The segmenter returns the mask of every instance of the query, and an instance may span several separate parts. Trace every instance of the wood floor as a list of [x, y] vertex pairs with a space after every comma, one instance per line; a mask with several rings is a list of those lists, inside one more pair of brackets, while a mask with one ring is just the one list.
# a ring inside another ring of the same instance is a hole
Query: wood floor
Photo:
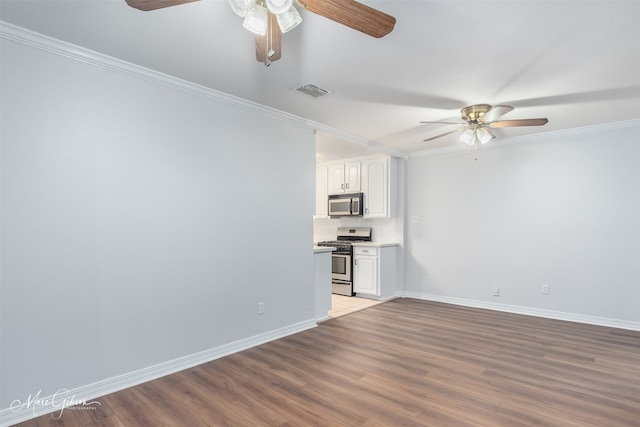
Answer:
[[28, 426], [66, 425], [71, 426], [350, 426], [376, 427], [385, 426], [577, 426], [581, 427], [640, 426], [640, 332], [579, 324], [409, 299], [397, 299], [347, 315], [322, 322], [318, 327], [132, 388], [97, 399], [103, 404], [94, 411], [66, 410], [57, 424], [48, 415], [21, 425]]

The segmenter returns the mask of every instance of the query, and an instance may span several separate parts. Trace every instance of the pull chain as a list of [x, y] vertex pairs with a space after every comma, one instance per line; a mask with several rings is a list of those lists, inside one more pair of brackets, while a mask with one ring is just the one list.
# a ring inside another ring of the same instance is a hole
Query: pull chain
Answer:
[[[469, 145], [468, 148], [468, 155], [471, 157], [473, 153], [473, 160], [477, 161], [478, 159], [477, 155], [478, 149], [478, 144], [476, 143], [472, 144], [474, 145]], [[473, 148], [473, 152], [472, 154], [472, 150]]]

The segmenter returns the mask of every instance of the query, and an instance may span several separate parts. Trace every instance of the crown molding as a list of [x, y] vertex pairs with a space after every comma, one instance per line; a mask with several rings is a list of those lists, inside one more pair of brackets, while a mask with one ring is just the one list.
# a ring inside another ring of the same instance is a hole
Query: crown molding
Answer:
[[373, 151], [376, 151], [382, 154], [386, 154], [395, 157], [407, 159], [407, 153], [374, 141], [332, 128], [316, 122], [309, 121], [309, 127], [312, 127], [317, 133], [335, 137], [339, 139], [359, 145]]
[[[0, 38], [12, 41], [51, 53], [135, 78], [224, 104], [254, 110], [266, 116], [287, 122], [293, 125], [305, 128], [343, 140], [388, 155], [404, 159], [444, 154], [455, 152], [465, 151], [469, 148], [460, 144], [453, 146], [425, 150], [409, 153], [388, 146], [305, 118], [200, 85], [138, 65], [96, 52], [86, 48], [56, 39], [0, 20]], [[601, 131], [640, 126], [640, 118], [632, 120], [554, 131], [516, 137], [509, 137], [491, 143], [491, 148], [515, 143], [540, 141], [555, 136], [581, 135]]]
[[340, 139], [394, 156], [404, 157], [405, 153], [383, 145], [374, 141], [351, 134], [311, 120], [213, 89], [125, 61], [106, 55], [23, 28], [0, 20], [0, 38], [8, 40], [61, 56], [145, 81], [224, 104], [256, 111], [266, 116], [287, 122], [294, 125], [333, 136]]
[[148, 82], [221, 103], [255, 110], [267, 116], [286, 121], [298, 126], [308, 127], [308, 121], [303, 118], [238, 97], [215, 90], [169, 75], [125, 61], [35, 32], [15, 25], [0, 21], [0, 37], [9, 40], [54, 54]]
[[[640, 127], [640, 119], [631, 119], [629, 120], [593, 125], [561, 130], [557, 130], [513, 137], [504, 138], [497, 141], [493, 141], [485, 148], [495, 148], [501, 146], [522, 143], [544, 142], [550, 138], [562, 136], [566, 137], [571, 136], [579, 136], [628, 128]], [[468, 151], [468, 145], [458, 144], [458, 145], [439, 148], [424, 150], [410, 153], [407, 157], [413, 158], [430, 156], [464, 151]]]

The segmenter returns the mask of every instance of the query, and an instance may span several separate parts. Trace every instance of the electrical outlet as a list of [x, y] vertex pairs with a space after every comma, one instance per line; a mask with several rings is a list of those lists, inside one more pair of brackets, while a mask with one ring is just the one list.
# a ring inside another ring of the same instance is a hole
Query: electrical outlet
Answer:
[[492, 287], [492, 295], [495, 296], [499, 296], [499, 287]]
[[548, 295], [550, 292], [550, 286], [545, 284], [541, 285], [541, 290], [543, 295]]
[[263, 302], [259, 302], [258, 305], [258, 315], [263, 315], [265, 312], [265, 303]]

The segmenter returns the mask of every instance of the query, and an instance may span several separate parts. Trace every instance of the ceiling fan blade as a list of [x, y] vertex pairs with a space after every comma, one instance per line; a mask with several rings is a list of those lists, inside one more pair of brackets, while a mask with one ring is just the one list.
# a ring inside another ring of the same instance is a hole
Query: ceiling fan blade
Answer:
[[492, 128], [504, 128], [509, 127], [532, 126], [539, 126], [544, 125], [549, 122], [547, 118], [536, 118], [532, 119], [527, 119], [505, 120], [501, 120], [492, 122], [487, 124]]
[[272, 62], [281, 59], [281, 34], [282, 34], [275, 15], [269, 12], [268, 17], [267, 33], [263, 36], [259, 35], [255, 35], [256, 57], [256, 61], [265, 63], [268, 66]]
[[463, 129], [457, 129], [437, 135], [433, 137], [428, 138], [423, 140], [425, 142], [431, 141], [438, 138], [445, 136], [461, 131]]
[[464, 125], [467, 123], [459, 122], [440, 121], [422, 121], [419, 123], [424, 124], [449, 124], [460, 125]]
[[483, 122], [492, 122], [496, 120], [500, 117], [514, 109], [514, 107], [507, 105], [497, 105], [492, 107], [489, 111], [482, 116], [479, 120]]
[[297, 0], [307, 10], [376, 38], [381, 38], [392, 31], [396, 22], [396, 18], [353, 0]]
[[197, 1], [199, 0], [125, 0], [127, 4], [131, 7], [144, 11], [149, 11], [169, 7], [191, 2]]

